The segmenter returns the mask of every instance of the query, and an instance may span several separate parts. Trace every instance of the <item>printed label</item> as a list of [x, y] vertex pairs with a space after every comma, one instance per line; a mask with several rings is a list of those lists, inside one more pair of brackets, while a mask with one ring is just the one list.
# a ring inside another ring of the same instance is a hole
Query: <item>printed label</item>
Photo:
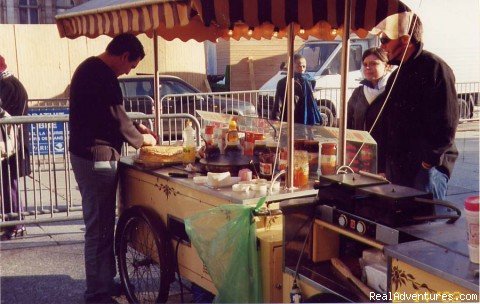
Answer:
[[260, 162], [260, 173], [263, 175], [272, 175], [273, 171], [273, 165], [270, 163], [264, 163]]
[[472, 224], [468, 224], [468, 230], [467, 228], [468, 237], [468, 241], [469, 245], [474, 246], [478, 246], [479, 244], [479, 224], [471, 223]]
[[322, 155], [321, 158], [321, 163], [324, 164], [328, 164], [334, 166], [336, 165], [336, 155]]

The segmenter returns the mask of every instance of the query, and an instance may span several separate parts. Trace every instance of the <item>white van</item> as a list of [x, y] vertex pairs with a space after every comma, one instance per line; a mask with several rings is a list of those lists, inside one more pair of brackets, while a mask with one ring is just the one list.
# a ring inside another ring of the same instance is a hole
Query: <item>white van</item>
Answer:
[[[314, 94], [316, 99], [320, 100], [321, 109], [322, 113], [326, 114], [328, 121], [327, 125], [333, 125], [336, 119], [340, 104], [341, 60], [341, 54], [342, 44], [341, 40], [328, 41], [314, 40], [308, 40], [296, 53], [303, 55], [307, 61], [307, 67], [306, 72], [316, 79], [316, 85]], [[361, 72], [362, 64], [362, 55], [365, 50], [376, 45], [375, 37], [365, 39], [354, 38], [350, 39], [350, 50], [349, 63], [348, 84], [349, 88], [347, 98], [349, 97], [354, 88], [358, 86], [363, 77]], [[285, 64], [282, 64], [281, 69], [278, 73], [266, 82], [260, 89], [267, 91], [262, 97], [268, 96], [269, 103], [273, 103], [276, 88], [278, 81], [286, 76]]]

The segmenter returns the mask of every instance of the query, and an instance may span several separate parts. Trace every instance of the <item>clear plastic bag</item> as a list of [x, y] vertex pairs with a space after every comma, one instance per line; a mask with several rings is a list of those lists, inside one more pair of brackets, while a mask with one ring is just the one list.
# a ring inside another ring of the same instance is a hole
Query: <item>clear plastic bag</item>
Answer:
[[[239, 303], [257, 303], [262, 302], [261, 273], [256, 243], [256, 226], [252, 216], [253, 207], [238, 205], [222, 205], [197, 214], [185, 220], [185, 227], [192, 243], [206, 267], [219, 293], [213, 302], [222, 303], [234, 302]], [[263, 204], [264, 200], [262, 198], [256, 208]]]

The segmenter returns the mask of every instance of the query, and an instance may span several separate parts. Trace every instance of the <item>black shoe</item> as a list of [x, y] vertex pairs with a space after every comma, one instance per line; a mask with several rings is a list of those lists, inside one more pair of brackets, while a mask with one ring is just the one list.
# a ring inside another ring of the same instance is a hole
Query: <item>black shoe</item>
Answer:
[[14, 238], [21, 237], [22, 237], [26, 234], [26, 230], [25, 226], [20, 226], [18, 227], [12, 227], [6, 228], [4, 232], [0, 238], [1, 241], [10, 240]]

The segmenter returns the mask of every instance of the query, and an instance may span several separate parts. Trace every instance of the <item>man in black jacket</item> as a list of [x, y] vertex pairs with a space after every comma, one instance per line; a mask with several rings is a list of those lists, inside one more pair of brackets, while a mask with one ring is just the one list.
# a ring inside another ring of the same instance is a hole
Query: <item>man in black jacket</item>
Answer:
[[[385, 108], [380, 120], [375, 129], [382, 135], [377, 138], [378, 145], [383, 147], [386, 161], [385, 172], [387, 178], [393, 183], [416, 188], [433, 193], [435, 198], [442, 199], [446, 197], [447, 183], [452, 173], [455, 161], [458, 155], [454, 142], [459, 117], [454, 75], [451, 69], [441, 58], [423, 49], [422, 37], [423, 29], [420, 19], [415, 15], [410, 15], [411, 19], [409, 33], [395, 37], [388, 37], [385, 31], [380, 38], [382, 48], [388, 53], [389, 63], [399, 66], [390, 77], [384, 94], [387, 98]], [[440, 209], [436, 213], [442, 213]]]
[[144, 145], [155, 145], [156, 141], [151, 131], [142, 125], [134, 125], [125, 112], [121, 90], [117, 77], [123, 74], [128, 74], [143, 58], [145, 54], [141, 42], [132, 34], [121, 34], [113, 39], [108, 45], [106, 51], [98, 56], [88, 58], [78, 66], [72, 78], [70, 93], [70, 135], [69, 148], [72, 166], [82, 199], [82, 210], [86, 228], [85, 237], [85, 264], [87, 288], [85, 294], [86, 303], [97, 303], [112, 302], [111, 296], [116, 293], [114, 282], [116, 267], [114, 252], [114, 232], [117, 182], [117, 163], [120, 157], [122, 145], [125, 141], [137, 149]]
[[[321, 115], [313, 95], [313, 90], [315, 87], [316, 82], [310, 75], [306, 73], [306, 58], [299, 54], [295, 54], [293, 58], [294, 64], [294, 100], [292, 101], [294, 114], [294, 123], [309, 125], [321, 125], [323, 122]], [[271, 115], [274, 120], [282, 120], [282, 111], [283, 113], [283, 121], [287, 121], [287, 114], [289, 105], [285, 103], [286, 95], [285, 96], [287, 76], [278, 81], [276, 89], [275, 99]], [[285, 110], [282, 108], [286, 105]]]

